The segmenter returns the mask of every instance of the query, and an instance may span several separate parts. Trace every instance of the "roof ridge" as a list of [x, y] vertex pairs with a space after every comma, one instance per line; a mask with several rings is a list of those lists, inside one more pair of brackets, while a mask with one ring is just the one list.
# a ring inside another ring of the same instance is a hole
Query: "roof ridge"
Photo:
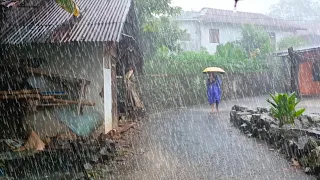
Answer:
[[209, 22], [225, 23], [242, 24], [252, 24], [260, 26], [277, 27], [281, 29], [286, 29], [290, 30], [295, 29], [301, 29], [302, 31], [302, 28], [290, 22], [283, 19], [274, 18], [270, 16], [261, 13], [245, 12], [240, 11], [236, 12], [231, 11], [233, 10], [229, 10], [210, 8], [203, 8], [195, 14], [195, 12], [189, 11], [184, 11], [186, 12], [177, 19], [184, 20], [197, 20]]
[[[207, 8], [205, 9], [212, 10], [217, 10], [226, 11], [235, 12], [232, 10], [224, 9], [212, 8]], [[238, 12], [243, 13], [259, 14], [263, 14], [261, 13], [250, 12], [242, 11], [237, 11], [234, 13], [240, 13]]]

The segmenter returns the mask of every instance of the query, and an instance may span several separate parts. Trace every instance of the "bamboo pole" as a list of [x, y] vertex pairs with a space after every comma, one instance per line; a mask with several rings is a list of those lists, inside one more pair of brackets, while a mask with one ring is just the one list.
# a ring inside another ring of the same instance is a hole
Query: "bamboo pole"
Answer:
[[0, 96], [0, 100], [15, 99], [33, 99], [46, 100], [50, 100], [54, 99], [54, 96], [42, 96], [39, 94], [19, 94], [15, 95], [4, 95]]
[[[79, 104], [79, 101], [77, 100], [71, 100], [57, 99], [53, 99], [53, 101], [58, 103], [65, 104]], [[82, 101], [81, 103], [82, 105], [93, 106], [96, 104], [92, 102], [90, 102]]]
[[0, 91], [0, 95], [11, 95], [26, 94], [38, 94], [39, 92], [39, 90], [37, 89], [31, 89], [29, 90], [24, 90], [8, 91]]

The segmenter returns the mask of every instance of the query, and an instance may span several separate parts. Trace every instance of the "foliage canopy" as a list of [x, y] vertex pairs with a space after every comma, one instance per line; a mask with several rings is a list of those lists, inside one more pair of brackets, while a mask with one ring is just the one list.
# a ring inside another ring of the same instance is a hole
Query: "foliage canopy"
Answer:
[[313, 0], [281, 0], [276, 4], [272, 5], [270, 8], [270, 16], [288, 20], [318, 20], [320, 15], [320, 5], [319, 1]]

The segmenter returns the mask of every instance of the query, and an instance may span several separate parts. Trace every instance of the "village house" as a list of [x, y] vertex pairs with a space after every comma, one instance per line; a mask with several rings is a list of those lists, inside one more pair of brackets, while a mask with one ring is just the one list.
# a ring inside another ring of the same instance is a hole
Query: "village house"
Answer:
[[285, 37], [293, 36], [299, 30], [303, 30], [305, 29], [297, 26], [280, 19], [275, 19], [265, 15], [257, 13], [241, 12], [235, 12], [228, 10], [224, 10], [208, 8], [204, 8], [198, 12], [191, 11], [183, 12], [176, 20], [182, 30], [186, 30], [186, 36], [181, 39], [181, 45], [184, 50], [191, 51], [199, 51], [202, 47], [206, 49], [209, 53], [214, 54], [216, 50], [217, 45], [235, 41], [241, 39], [241, 29], [242, 25], [246, 24], [250, 24], [263, 27], [269, 34], [273, 43], [275, 44]]
[[306, 29], [307, 30], [298, 31], [296, 35], [296, 37], [300, 37], [304, 42], [302, 46], [293, 47], [293, 48], [298, 49], [307, 49], [320, 46], [320, 31], [319, 33], [320, 25], [315, 21], [300, 21], [296, 23], [296, 24], [302, 28]]
[[[27, 123], [41, 138], [50, 137], [71, 131], [79, 136], [88, 136], [102, 125], [105, 133], [116, 127], [119, 119], [119, 104], [124, 90], [117, 87], [123, 85], [121, 80], [116, 78], [123, 76], [130, 65], [136, 67], [137, 71], [141, 71], [142, 65], [142, 57], [139, 49], [137, 21], [132, 0], [96, 0], [76, 1], [80, 9], [80, 17], [73, 16], [57, 5], [55, 1], [39, 0], [31, 0], [20, 6], [12, 8], [5, 13], [6, 17], [2, 19], [0, 40], [1, 44], [1, 81], [0, 114], [2, 138], [14, 138], [14, 134], [19, 133], [23, 126], [22, 122]], [[26, 112], [25, 106], [29, 107]]]
[[[300, 49], [296, 49], [295, 51], [299, 57], [298, 62], [299, 71], [298, 74], [298, 82], [299, 86], [298, 87], [301, 95], [304, 96], [319, 96], [320, 94], [320, 48], [319, 46], [317, 47], [308, 48]], [[281, 57], [283, 62], [287, 62], [288, 57], [288, 53], [287, 51], [285, 52], [279, 52], [275, 54], [280, 57]], [[284, 67], [283, 69], [288, 72], [290, 72], [290, 67], [288, 64], [284, 63]], [[288, 79], [291, 77], [285, 77]]]

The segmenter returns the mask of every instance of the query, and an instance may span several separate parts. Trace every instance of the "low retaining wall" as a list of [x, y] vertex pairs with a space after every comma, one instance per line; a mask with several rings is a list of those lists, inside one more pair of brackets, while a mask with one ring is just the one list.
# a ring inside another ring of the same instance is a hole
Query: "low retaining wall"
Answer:
[[[156, 112], [168, 109], [185, 106], [189, 106], [207, 103], [206, 90], [206, 84], [207, 76], [204, 74], [198, 73], [200, 74], [188, 74], [184, 75], [180, 74], [170, 75], [152, 75], [138, 76], [138, 78], [140, 93], [148, 111], [151, 112]], [[220, 76], [222, 80], [222, 89], [223, 93], [222, 95], [224, 100], [254, 96], [264, 95], [270, 92], [285, 92], [288, 81], [277, 71], [269, 71], [267, 72], [243, 73], [229, 73]]]
[[244, 133], [249, 137], [258, 138], [267, 142], [274, 148], [285, 154], [292, 161], [295, 166], [302, 166], [305, 170], [306, 173], [312, 173], [320, 177], [320, 114], [309, 114], [301, 116], [300, 118], [295, 120], [295, 125], [285, 125], [281, 130], [278, 126], [278, 121], [272, 118], [267, 108], [261, 108], [251, 109], [246, 107], [234, 105], [230, 113], [230, 121]]

